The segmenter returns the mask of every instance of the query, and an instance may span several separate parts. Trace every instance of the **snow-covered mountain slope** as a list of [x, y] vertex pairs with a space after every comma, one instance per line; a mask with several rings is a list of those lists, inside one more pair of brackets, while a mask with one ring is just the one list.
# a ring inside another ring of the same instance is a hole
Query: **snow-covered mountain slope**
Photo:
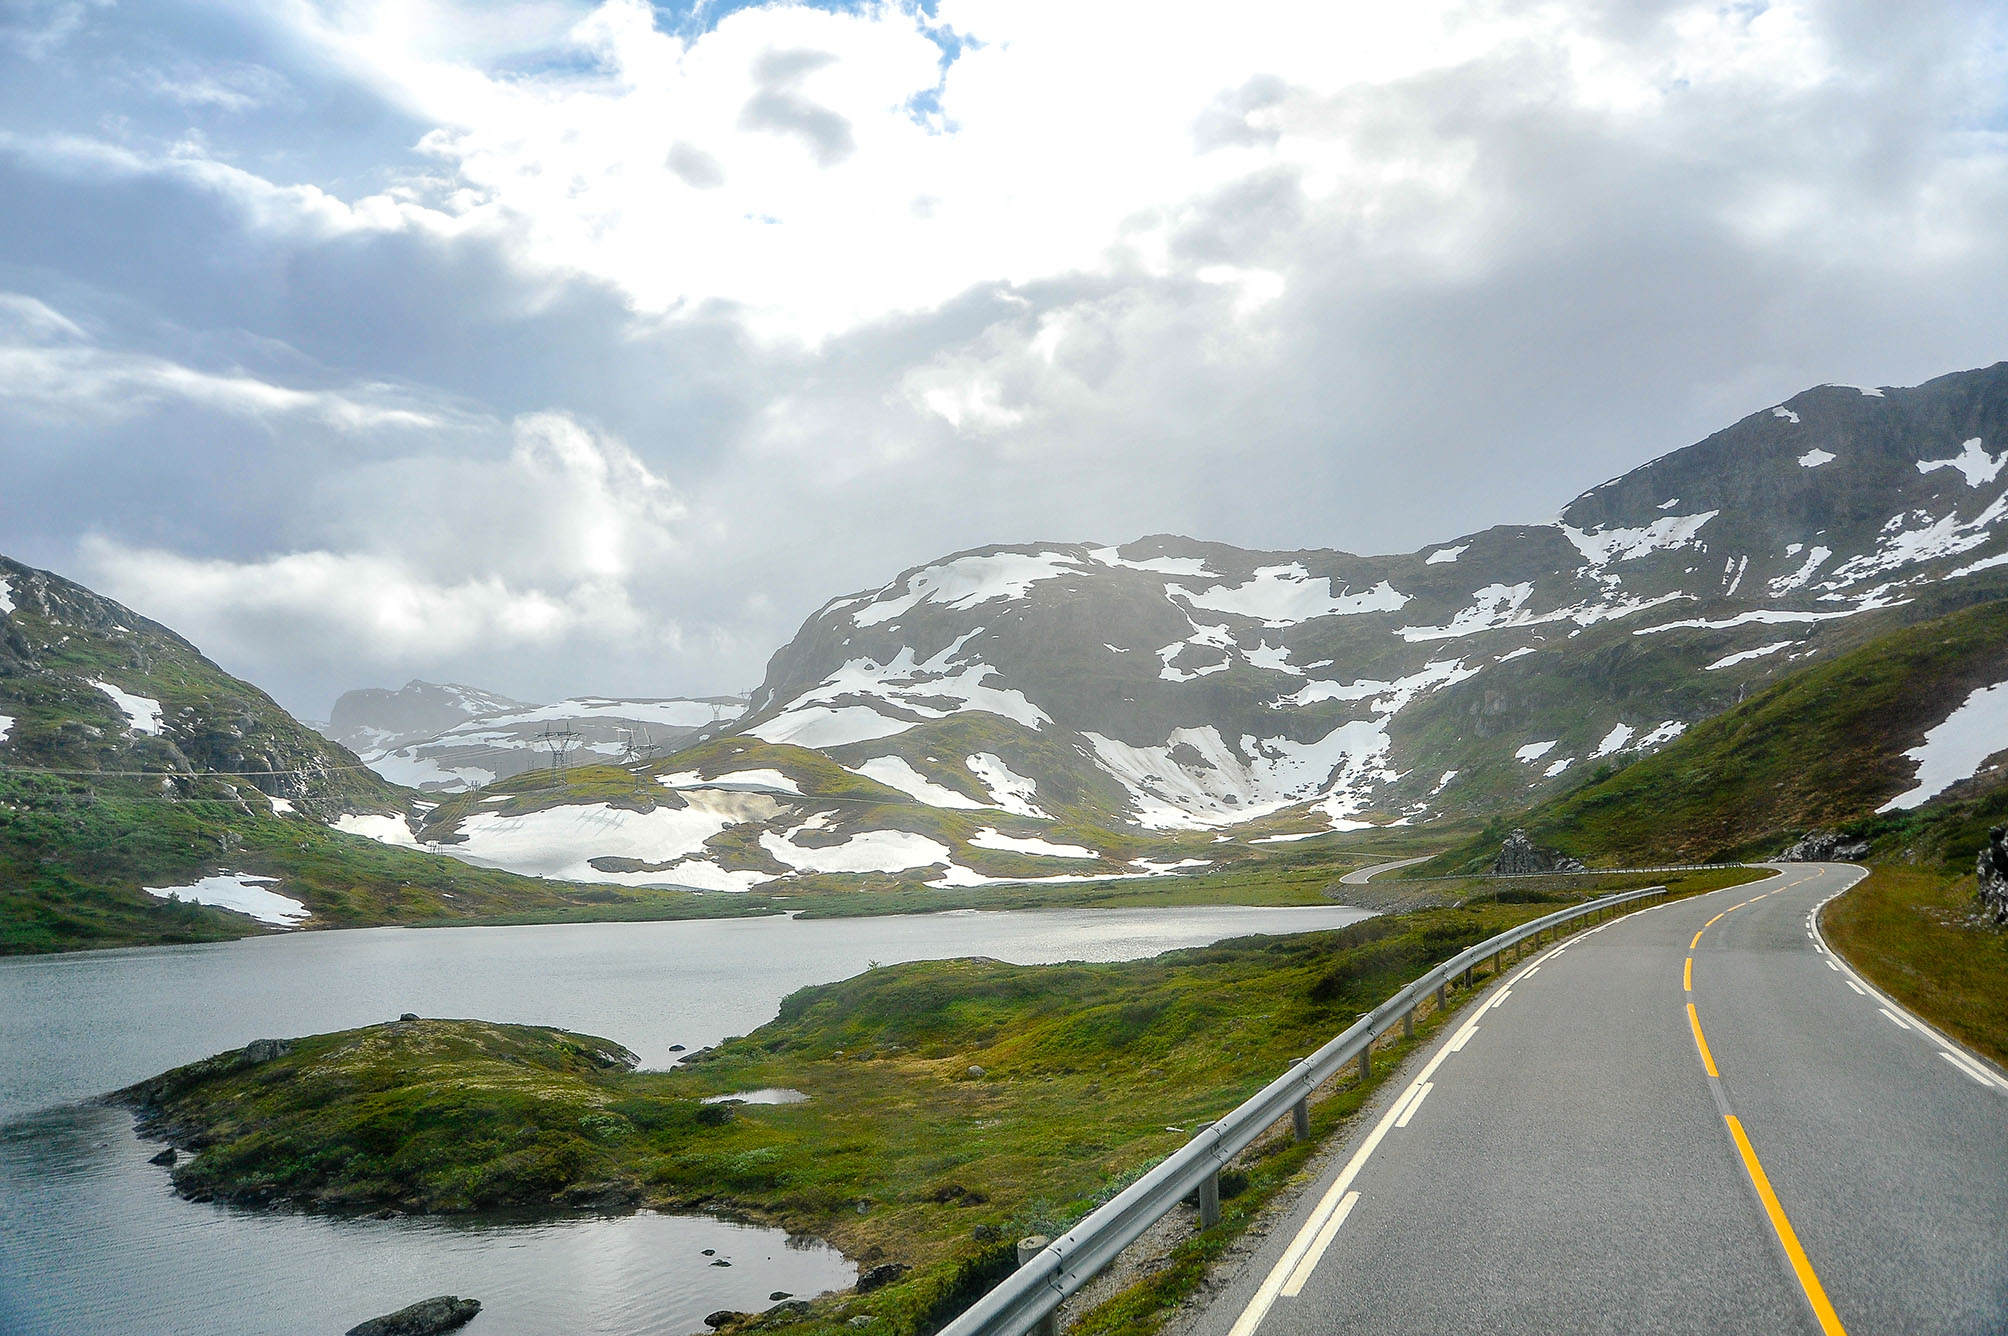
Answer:
[[[522, 838], [563, 845], [600, 875], [736, 887], [778, 877], [871, 871], [949, 886], [1001, 876], [1145, 875], [1215, 860], [1275, 836], [1500, 811], [1573, 786], [1589, 773], [1656, 749], [1780, 675], [1902, 625], [2008, 592], [2008, 363], [1906, 389], [1815, 388], [1578, 496], [1550, 524], [1501, 526], [1401, 555], [1362, 557], [1338, 551], [1258, 552], [1164, 536], [1115, 547], [1080, 542], [994, 547], [957, 554], [825, 605], [777, 655], [737, 732], [643, 771], [647, 797], [496, 795], [497, 819], [443, 804], [423, 833], [508, 865], [505, 822], [568, 804], [594, 809]], [[757, 772], [774, 810], [735, 816], [687, 790], [747, 784]], [[656, 818], [661, 790], [703, 817]]]
[[403, 745], [428, 739], [477, 717], [530, 708], [526, 703], [474, 687], [454, 683], [436, 684], [414, 678], [399, 689], [367, 688], [348, 691], [336, 700], [327, 723], [319, 727], [325, 736], [361, 754], [387, 752]]
[[[345, 693], [334, 714], [347, 735], [389, 739], [360, 749], [361, 758], [382, 777], [408, 787], [436, 793], [460, 792], [551, 763], [559, 750], [569, 762], [640, 761], [668, 753], [737, 718], [745, 703], [735, 697], [643, 699], [582, 697], [534, 706], [467, 687], [413, 681], [398, 692], [362, 691]], [[437, 719], [448, 710], [459, 712], [442, 725], [413, 733], [398, 733], [399, 723], [419, 718]]]

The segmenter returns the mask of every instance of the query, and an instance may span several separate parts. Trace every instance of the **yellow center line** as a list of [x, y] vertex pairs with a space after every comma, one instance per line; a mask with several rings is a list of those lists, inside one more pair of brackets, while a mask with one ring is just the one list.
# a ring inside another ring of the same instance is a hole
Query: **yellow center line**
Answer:
[[1689, 1002], [1686, 1008], [1697, 1047], [1707, 1073], [1710, 1077], [1719, 1079], [1719, 1074], [1701, 1029], [1694, 1004]]
[[1690, 944], [1690, 951], [1696, 949], [1706, 928], [1696, 933]]
[[1748, 1174], [1818, 1322], [1826, 1336], [1846, 1336], [1846, 1331], [1802, 1247], [1739, 1120], [1733, 1115], [1725, 1114], [1725, 1119]]
[[1692, 992], [1692, 977], [1693, 959], [1691, 955], [1685, 961], [1683, 976], [1683, 983], [1684, 991]]
[[1704, 925], [1704, 930], [1708, 927], [1713, 926], [1715, 922], [1719, 921], [1728, 911], [1725, 910], [1719, 913], [1709, 920]]

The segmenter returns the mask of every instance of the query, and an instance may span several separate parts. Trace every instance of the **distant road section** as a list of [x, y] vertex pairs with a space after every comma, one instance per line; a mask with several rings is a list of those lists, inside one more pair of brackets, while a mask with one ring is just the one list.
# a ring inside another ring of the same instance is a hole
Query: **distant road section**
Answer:
[[1359, 869], [1344, 874], [1340, 879], [1342, 885], [1363, 885], [1378, 874], [1426, 862], [1436, 855], [1430, 854], [1418, 857], [1388, 862]]
[[1613, 921], [1526, 962], [1445, 1030], [1428, 1060], [1188, 1330], [1203, 1336], [1330, 1336], [1330, 1332], [1669, 1333], [2003, 1333], [2008, 1321], [2008, 1076], [1891, 1006], [1830, 954], [1816, 929], [1817, 908], [1865, 874], [1843, 865], [1788, 865], [1770, 880], [1689, 898]]

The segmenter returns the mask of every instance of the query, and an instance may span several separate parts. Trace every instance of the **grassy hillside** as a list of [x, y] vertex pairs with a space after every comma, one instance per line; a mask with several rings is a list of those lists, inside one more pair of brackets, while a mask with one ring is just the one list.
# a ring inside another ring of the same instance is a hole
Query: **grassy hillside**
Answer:
[[1512, 821], [1502, 821], [1419, 872], [1465, 870], [1489, 860], [1507, 828], [1521, 825], [1538, 844], [1557, 847], [1595, 865], [1641, 860], [1686, 861], [1771, 854], [1791, 836], [1814, 827], [1839, 828], [1875, 839], [1877, 855], [1969, 861], [1988, 822], [2003, 819], [2002, 775], [1981, 775], [1924, 810], [1875, 817], [1875, 809], [1913, 784], [1914, 763], [1903, 754], [1973, 690], [2008, 680], [2008, 601], [1992, 601], [1889, 634], [1834, 660], [1806, 669], [1693, 729], [1662, 751], [1623, 768], [1606, 766], [1573, 791]]

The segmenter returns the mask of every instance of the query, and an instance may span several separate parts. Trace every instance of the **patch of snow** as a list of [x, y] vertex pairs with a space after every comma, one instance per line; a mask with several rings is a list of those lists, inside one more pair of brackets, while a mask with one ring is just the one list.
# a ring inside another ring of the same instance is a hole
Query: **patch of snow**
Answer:
[[15, 717], [8, 715], [0, 714], [0, 743], [6, 742], [16, 721]]
[[273, 926], [291, 927], [312, 915], [302, 902], [266, 889], [261, 883], [273, 883], [277, 878], [219, 873], [186, 885], [161, 888], [145, 887], [147, 893], [162, 900], [172, 897], [245, 914], [258, 922]]
[[366, 754], [363, 758], [372, 771], [390, 782], [414, 789], [437, 788], [460, 790], [480, 788], [498, 778], [496, 772], [479, 766], [442, 764], [441, 759], [421, 754], [417, 747], [405, 747], [386, 753]]
[[1667, 516], [1641, 528], [1623, 528], [1583, 531], [1564, 524], [1558, 526], [1591, 566], [1598, 567], [1638, 558], [1654, 551], [1673, 550], [1694, 545], [1699, 531], [1720, 513], [1715, 509], [1686, 516]]
[[1137, 561], [1122, 558], [1116, 547], [1104, 547], [1088, 550], [1087, 555], [1091, 560], [1106, 566], [1174, 576], [1218, 578], [1218, 574], [1207, 567], [1203, 558], [1189, 557], [1160, 557]]
[[1865, 606], [1846, 610], [1829, 612], [1778, 610], [1755, 610], [1721, 620], [1690, 619], [1671, 622], [1635, 629], [1632, 634], [1642, 636], [1677, 629], [1700, 629], [1721, 630], [1749, 624], [1781, 624], [1817, 622], [1848, 617], [1871, 609]]
[[1663, 511], [1671, 510], [1680, 504], [1680, 498], [1674, 497], [1660, 504], [1657, 508]]
[[749, 870], [736, 871], [724, 869], [714, 861], [702, 859], [685, 859], [674, 864], [650, 880], [704, 890], [742, 893], [773, 879], [768, 873]]
[[[290, 815], [294, 813], [295, 809], [293, 802], [283, 797], [267, 795], [269, 803], [274, 814], [281, 815]], [[0, 739], [4, 739], [4, 731], [0, 731]]]
[[1809, 469], [1819, 467], [1838, 458], [1834, 454], [1821, 449], [1815, 448], [1797, 457], [1797, 461], [1801, 467]]
[[1187, 858], [1175, 861], [1156, 861], [1142, 858], [1132, 860], [1132, 865], [1144, 868], [1153, 875], [1161, 875], [1176, 872], [1184, 869], [1213, 866], [1213, 861], [1193, 858]]
[[7, 615], [12, 613], [15, 609], [11, 588], [11, 577], [4, 575], [0, 575], [0, 615]]
[[1494, 664], [1502, 664], [1518, 658], [1535, 653], [1536, 649], [1531, 646], [1525, 646], [1511, 651], [1497, 659]]
[[1686, 723], [1670, 720], [1661, 724], [1640, 739], [1637, 745], [1640, 751], [1656, 747], [1670, 741], [1686, 731]]
[[1384, 719], [1343, 723], [1312, 743], [1243, 737], [1238, 748], [1225, 740], [1213, 726], [1175, 729], [1162, 745], [1138, 747], [1090, 732], [1083, 733], [1102, 765], [1130, 791], [1141, 824], [1149, 828], [1201, 828], [1241, 822], [1335, 790], [1391, 778], [1379, 764], [1390, 746]]
[[413, 849], [422, 847], [403, 818], [392, 815], [346, 813], [339, 816], [334, 823], [335, 829], [349, 834], [362, 836], [385, 844]]
[[1634, 736], [1636, 731], [1630, 726], [1620, 722], [1601, 740], [1598, 746], [1592, 754], [1593, 758], [1603, 758], [1623, 750]]
[[1906, 527], [1912, 520], [1930, 518], [1926, 512], [1900, 513], [1885, 524], [1876, 551], [1855, 556], [1837, 567], [1822, 588], [1833, 589], [1908, 565], [1956, 555], [1986, 544], [1993, 536], [1988, 529], [2008, 514], [2008, 491], [1971, 520], [1963, 521], [1951, 513], [1915, 530]]
[[1781, 405], [1773, 407], [1770, 411], [1773, 416], [1796, 424], [1800, 423], [1800, 417], [1796, 412]]
[[1923, 744], [1904, 753], [1917, 763], [1914, 787], [1881, 806], [1879, 812], [1917, 808], [1957, 783], [1973, 776], [1989, 756], [2008, 748], [2008, 681], [1975, 690], [1941, 723], [1926, 732]]
[[1035, 805], [1037, 785], [1035, 780], [1015, 774], [1000, 757], [989, 753], [979, 753], [966, 758], [966, 768], [985, 785], [993, 798], [990, 805], [1016, 815], [1046, 819], [1048, 814]]
[[1431, 553], [1424, 564], [1438, 564], [1455, 563], [1464, 552], [1469, 548], [1470, 544], [1441, 548]]
[[1077, 859], [1097, 859], [1102, 856], [1096, 851], [1082, 846], [1057, 844], [1034, 837], [1015, 837], [1004, 834], [987, 826], [967, 841], [973, 847], [1024, 853], [1038, 856]]
[[748, 734], [772, 743], [786, 743], [813, 749], [840, 746], [894, 736], [915, 726], [915, 722], [888, 717], [866, 706], [794, 708], [747, 730]]
[[905, 793], [932, 807], [952, 809], [981, 809], [984, 804], [928, 779], [914, 768], [905, 758], [894, 756], [873, 758], [851, 768], [860, 775]]
[[1330, 830], [1283, 834], [1252, 838], [1247, 842], [1253, 845], [1293, 843], [1334, 833]]
[[[1780, 595], [1802, 587], [1810, 581], [1820, 566], [1833, 556], [1832, 550], [1822, 546], [1814, 546], [1802, 566], [1791, 574], [1775, 578], [1767, 585], [1772, 595]], [[1793, 544], [1787, 551], [1788, 556], [1795, 555], [1801, 545]]]
[[1938, 469], [1951, 468], [1961, 473], [1970, 488], [1977, 488], [1996, 479], [2008, 461], [2008, 450], [1997, 456], [1989, 455], [1983, 447], [1981, 438], [1966, 439], [1959, 455], [1946, 459], [1917, 461], [1916, 466], [1921, 475]]
[[1884, 389], [1864, 386], [1836, 384], [1834, 388], [1855, 389], [1864, 397], [1884, 397]]
[[843, 873], [890, 872], [951, 862], [951, 849], [935, 840], [903, 830], [864, 831], [839, 844], [826, 847], [804, 847], [770, 831], [761, 835], [760, 846], [779, 861], [799, 871]]
[[1731, 558], [1729, 564], [1734, 576], [1729, 580], [1725, 593], [1725, 597], [1734, 595], [1748, 567], [1749, 559], [1747, 555], [1740, 558]]
[[1271, 708], [1294, 708], [1328, 700], [1371, 700], [1375, 713], [1396, 714], [1421, 694], [1477, 675], [1478, 669], [1465, 667], [1461, 660], [1434, 660], [1416, 673], [1394, 681], [1366, 680], [1350, 683], [1312, 681], [1298, 691], [1275, 701]]
[[161, 706], [158, 700], [128, 693], [106, 681], [93, 679], [90, 684], [113, 700], [127, 718], [131, 732], [158, 737], [161, 732]]
[[1271, 647], [1265, 639], [1256, 649], [1243, 651], [1244, 660], [1252, 666], [1297, 676], [1305, 676], [1304, 670], [1296, 667], [1288, 661], [1288, 649], [1284, 646]]
[[1526, 744], [1515, 751], [1515, 759], [1523, 763], [1530, 763], [1544, 756], [1556, 746], [1558, 739]]
[[607, 856], [630, 858], [648, 864], [665, 864], [700, 853], [706, 841], [734, 824], [769, 821], [783, 809], [775, 798], [760, 794], [713, 790], [691, 790], [682, 794], [686, 806], [638, 812], [601, 803], [568, 805], [511, 816], [483, 810], [463, 819], [459, 828], [465, 842], [430, 847], [436, 852], [449, 853], [524, 874], [589, 882], [659, 885], [674, 880], [669, 872], [604, 872], [592, 866], [590, 859]]
[[1705, 666], [1705, 670], [1713, 671], [1769, 655], [1792, 646], [1798, 642], [1787, 640], [1752, 649], [1727, 655]]
[[1567, 770], [1574, 762], [1574, 758], [1564, 758], [1553, 763], [1543, 771], [1544, 777], [1555, 777]]
[[1510, 586], [1495, 583], [1473, 592], [1471, 605], [1457, 613], [1446, 626], [1439, 628], [1403, 627], [1399, 633], [1410, 642], [1459, 637], [1513, 624], [1514, 616], [1533, 594], [1534, 586], [1530, 581]]
[[1396, 611], [1408, 603], [1410, 597], [1395, 590], [1385, 581], [1367, 591], [1334, 593], [1332, 578], [1312, 576], [1300, 563], [1258, 568], [1246, 582], [1235, 586], [1219, 586], [1201, 591], [1174, 591], [1173, 595], [1195, 608], [1259, 618], [1266, 626], [1281, 627], [1320, 617]]
[[710, 787], [727, 790], [756, 791], [775, 790], [798, 795], [802, 793], [797, 781], [777, 769], [769, 768], [756, 768], [725, 773], [705, 783]]
[[707, 703], [688, 699], [626, 699], [590, 696], [573, 698], [517, 711], [482, 715], [475, 721], [484, 729], [497, 729], [536, 723], [599, 718], [638, 722], [678, 728], [694, 728], [710, 724], [720, 717], [731, 719], [734, 711], [718, 709]]
[[1105, 642], [1104, 647], [1113, 653], [1123, 654], [1133, 652], [1130, 648], [1120, 647]]
[[1078, 563], [1061, 553], [999, 553], [985, 556], [968, 556], [917, 571], [906, 578], [901, 594], [888, 598], [892, 585], [881, 591], [871, 604], [852, 614], [852, 621], [859, 626], [881, 625], [924, 603], [960, 610], [997, 600], [1022, 598], [1035, 583], [1080, 573]]
[[1432, 797], [1439, 795], [1457, 775], [1459, 771], [1453, 769], [1444, 772], [1431, 793]]
[[1947, 578], [1956, 578], [2003, 566], [2008, 564], [2008, 553], [2001, 553], [1966, 565], [1949, 572]]

